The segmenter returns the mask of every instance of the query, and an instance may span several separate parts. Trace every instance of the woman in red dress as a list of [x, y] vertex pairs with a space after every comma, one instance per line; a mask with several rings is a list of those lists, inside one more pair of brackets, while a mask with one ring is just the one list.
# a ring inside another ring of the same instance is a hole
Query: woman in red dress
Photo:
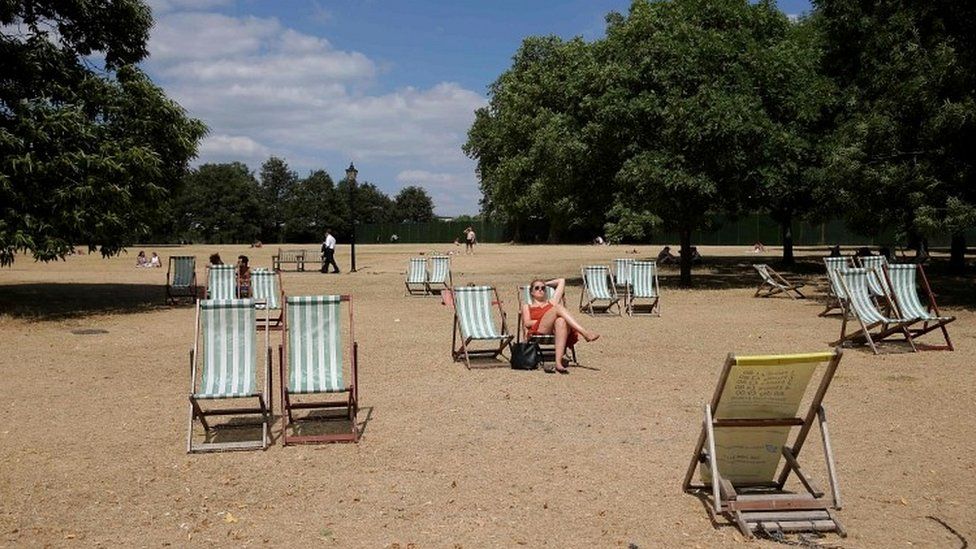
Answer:
[[[547, 281], [535, 278], [530, 285], [531, 301], [522, 305], [522, 319], [529, 336], [534, 335], [555, 335], [555, 371], [565, 374], [569, 372], [566, 366], [568, 362], [564, 354], [567, 347], [573, 347], [581, 335], [588, 342], [599, 338], [600, 334], [588, 331], [579, 324], [561, 303], [565, 288], [565, 279], [561, 278]], [[550, 300], [546, 300], [546, 286], [551, 286], [556, 289]]]

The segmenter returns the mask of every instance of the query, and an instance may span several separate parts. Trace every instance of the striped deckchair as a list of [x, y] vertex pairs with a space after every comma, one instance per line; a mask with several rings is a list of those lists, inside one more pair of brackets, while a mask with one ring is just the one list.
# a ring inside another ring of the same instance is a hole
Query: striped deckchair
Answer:
[[[358, 407], [358, 345], [354, 338], [352, 297], [347, 295], [322, 295], [318, 296], [288, 296], [285, 302], [285, 326], [282, 345], [279, 349], [280, 378], [282, 382], [282, 401], [284, 424], [282, 444], [332, 442], [358, 442], [360, 433], [357, 423]], [[349, 365], [345, 372], [342, 348], [342, 302], [347, 303], [348, 319]], [[311, 414], [297, 417], [294, 410], [322, 410], [341, 413]], [[313, 432], [315, 421], [322, 421], [317, 432]], [[336, 400], [335, 395], [343, 397]]]
[[[550, 359], [555, 361], [555, 334], [536, 334], [528, 337], [527, 330], [523, 323], [522, 305], [526, 303], [531, 303], [531, 286], [519, 286], [517, 295], [518, 303], [518, 307], [516, 341], [534, 341], [539, 344], [543, 360]], [[555, 293], [555, 288], [551, 286], [546, 286], [545, 295], [546, 299], [551, 301]], [[567, 348], [574, 364], [579, 364], [576, 352], [575, 346]], [[562, 295], [560, 303], [565, 307], [565, 295]]]
[[631, 267], [635, 260], [631, 258], [624, 258], [620, 259], [614, 259], [614, 274], [616, 286], [622, 288], [628, 288], [631, 283]]
[[192, 300], [198, 296], [198, 289], [195, 267], [195, 256], [170, 256], [168, 263], [166, 291], [167, 301], [175, 303], [178, 298], [184, 298], [188, 297]]
[[410, 258], [405, 282], [406, 290], [406, 295], [429, 295], [427, 265], [426, 258]]
[[[846, 327], [848, 320], [848, 315], [844, 315], [840, 339], [831, 345], [838, 345], [848, 342], [859, 344], [868, 343], [874, 353], [878, 354], [876, 343], [886, 339], [895, 334], [902, 334], [911, 347], [913, 352], [917, 350], [910, 333], [908, 327], [915, 323], [917, 319], [907, 318], [888, 318], [879, 311], [871, 297], [868, 287], [868, 280], [871, 275], [865, 268], [851, 268], [838, 271], [839, 280], [847, 297], [847, 307], [850, 312], [858, 321], [861, 327], [857, 332], [846, 334]], [[890, 310], [897, 310], [889, 302]]]
[[[281, 329], [283, 320], [283, 310], [282, 305], [284, 297], [281, 282], [280, 272], [264, 268], [255, 268], [251, 274], [251, 290], [252, 296], [256, 303], [257, 310], [265, 312], [264, 318], [258, 317], [258, 329], [267, 324], [270, 329]], [[267, 323], [262, 322], [266, 319]]]
[[[641, 314], [660, 316], [660, 293], [656, 262], [650, 261], [634, 261], [631, 266], [630, 282], [631, 286], [627, 296], [626, 305], [627, 311], [630, 316]], [[648, 303], [638, 303], [638, 300], [648, 300]], [[639, 312], [645, 307], [647, 312]]]
[[761, 281], [756, 290], [754, 297], [768, 297], [782, 293], [786, 293], [791, 299], [802, 298], [806, 297], [798, 290], [805, 285], [802, 283], [791, 283], [787, 281], [777, 272], [765, 264], [754, 264], [753, 266], [761, 277]]
[[872, 276], [869, 276], [868, 281], [870, 294], [876, 298], [883, 298], [879, 301], [883, 302], [885, 298], [890, 298], [892, 294], [888, 285], [885, 273], [888, 263], [887, 259], [882, 255], [876, 256], [859, 256], [857, 260], [860, 266], [872, 272]]
[[[190, 355], [191, 384], [189, 397], [190, 413], [187, 440], [187, 452], [202, 452], [267, 448], [270, 441], [270, 430], [272, 400], [270, 394], [271, 372], [271, 350], [266, 332], [261, 347], [256, 331], [255, 309], [253, 299], [237, 300], [199, 300], [196, 309], [196, 333]], [[234, 437], [228, 436], [226, 441], [218, 441], [230, 428], [260, 424], [262, 432], [259, 440], [241, 440], [240, 436]], [[203, 401], [238, 400], [249, 401], [253, 399], [257, 401], [240, 408], [210, 407], [204, 410]], [[260, 422], [235, 422], [235, 418], [221, 425], [212, 424], [208, 419], [213, 416], [234, 416], [238, 419], [250, 419], [256, 415], [260, 416]], [[194, 443], [193, 430], [195, 420], [199, 420], [206, 434], [206, 442]], [[260, 370], [257, 361], [264, 358], [264, 366]], [[258, 377], [263, 377], [260, 391]]]
[[453, 284], [450, 261], [450, 256], [431, 256], [431, 272], [428, 284], [428, 289], [432, 294], [435, 289], [439, 292], [450, 289]]
[[[759, 532], [774, 540], [789, 532], [836, 532], [845, 538], [846, 532], [835, 513], [842, 505], [836, 469], [823, 401], [843, 354], [836, 349], [832, 352], [758, 356], [728, 356], [710, 403], [705, 405], [702, 426], [695, 450], [683, 482], [683, 491], [701, 494], [713, 519], [724, 514], [748, 538]], [[818, 423], [830, 494], [830, 499], [799, 465], [799, 456], [814, 423]], [[824, 362], [825, 366], [814, 391], [810, 394], [811, 381]], [[792, 474], [799, 481], [787, 489], [786, 484]], [[701, 482], [692, 484], [697, 469]]]
[[[471, 357], [480, 357], [497, 358], [513, 338], [507, 331], [506, 317], [496, 290], [490, 286], [466, 286], [452, 288], [454, 304], [454, 318], [452, 342], [452, 356], [455, 362], [463, 359], [468, 369], [472, 368]], [[492, 347], [485, 349], [470, 349], [474, 341], [481, 342], [492, 342]], [[496, 307], [501, 319], [500, 331], [496, 327], [492, 311]], [[501, 365], [497, 362], [491, 366]]]
[[612, 314], [611, 310], [614, 305], [617, 309], [617, 315], [623, 315], [613, 278], [608, 267], [603, 265], [582, 266], [581, 271], [584, 287], [580, 299], [580, 310], [592, 315], [598, 312]]
[[[916, 344], [920, 349], [929, 350], [954, 350], [946, 328], [947, 324], [955, 320], [954, 316], [942, 316], [937, 305], [923, 268], [921, 264], [894, 264], [888, 266], [887, 271], [895, 301], [895, 305], [903, 318], [916, 318], [922, 321], [923, 327], [911, 329], [912, 337], [916, 338], [936, 329], [941, 329], [945, 340], [945, 346], [936, 346], [924, 344]], [[927, 297], [928, 306], [923, 305], [918, 296], [916, 286], [916, 273], [920, 274], [921, 287]]]
[[828, 299], [825, 310], [817, 315], [822, 317], [827, 315], [831, 311], [838, 308], [845, 317], [849, 314], [846, 308], [847, 298], [843, 285], [840, 280], [839, 271], [851, 267], [850, 258], [844, 257], [826, 257], [824, 260], [829, 286]]
[[236, 298], [236, 268], [232, 265], [211, 265], [207, 267], [208, 274], [207, 283], [207, 298], [213, 300], [227, 300]]

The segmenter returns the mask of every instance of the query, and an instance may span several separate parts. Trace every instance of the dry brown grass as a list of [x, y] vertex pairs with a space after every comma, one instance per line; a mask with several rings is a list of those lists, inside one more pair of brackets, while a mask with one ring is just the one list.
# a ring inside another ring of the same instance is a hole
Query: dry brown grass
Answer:
[[[368, 418], [360, 444], [270, 448], [266, 451], [189, 456], [184, 453], [188, 381], [187, 357], [193, 334], [193, 307], [166, 307], [162, 299], [166, 269], [135, 269], [133, 254], [110, 260], [84, 255], [46, 266], [20, 256], [12, 268], [0, 270], [0, 395], [0, 546], [260, 545], [498, 547], [735, 546], [742, 539], [732, 526], [713, 527], [700, 500], [679, 490], [700, 425], [701, 404], [710, 396], [725, 355], [819, 351], [838, 335], [840, 320], [819, 318], [817, 300], [752, 299], [754, 256], [739, 249], [703, 248], [717, 263], [701, 268], [698, 289], [675, 289], [675, 271], [665, 271], [662, 318], [581, 318], [604, 335], [597, 343], [579, 345], [582, 367], [565, 376], [497, 369], [468, 371], [449, 357], [452, 313], [436, 299], [404, 298], [402, 282], [407, 259], [430, 245], [360, 246], [358, 274], [285, 273], [284, 285], [289, 294], [348, 293], [356, 297], [356, 333], [361, 349], [361, 420]], [[832, 539], [846, 547], [959, 547], [958, 539], [927, 515], [940, 518], [970, 539], [976, 535], [976, 425], [969, 415], [976, 398], [976, 318], [971, 308], [947, 307], [959, 319], [950, 328], [957, 352], [892, 353], [877, 357], [864, 350], [847, 350], [826, 402], [845, 504], [840, 516], [852, 536]], [[539, 275], [572, 277], [571, 306], [579, 297], [579, 265], [624, 256], [624, 247], [479, 245], [475, 256], [454, 257], [455, 283], [490, 283], [501, 289], [510, 324], [515, 322], [515, 286]], [[274, 248], [198, 247], [156, 249], [162, 255], [195, 253], [201, 277], [206, 257], [216, 249], [227, 260], [246, 252], [253, 266], [269, 265]], [[815, 477], [823, 478], [819, 447], [811, 443], [802, 458]], [[800, 269], [814, 285], [820, 280], [813, 258]], [[338, 262], [348, 270], [348, 246], [340, 246]], [[106, 330], [107, 334], [74, 335], [81, 327]], [[642, 256], [654, 256], [657, 248], [639, 247]]]

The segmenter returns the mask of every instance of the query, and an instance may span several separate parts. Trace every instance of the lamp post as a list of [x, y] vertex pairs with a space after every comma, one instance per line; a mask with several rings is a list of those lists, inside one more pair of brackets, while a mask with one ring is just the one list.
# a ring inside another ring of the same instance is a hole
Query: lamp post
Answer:
[[351, 255], [351, 267], [350, 272], [356, 272], [356, 257], [355, 253], [356, 235], [356, 221], [355, 198], [357, 184], [356, 179], [358, 172], [352, 161], [346, 171], [346, 176], [349, 183], [349, 211], [351, 230], [351, 241], [350, 245]]

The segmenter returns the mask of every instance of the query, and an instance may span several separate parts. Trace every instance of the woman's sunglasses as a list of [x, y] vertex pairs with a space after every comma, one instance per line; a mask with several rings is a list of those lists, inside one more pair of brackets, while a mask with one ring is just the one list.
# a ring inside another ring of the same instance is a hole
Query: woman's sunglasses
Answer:
[[530, 289], [532, 289], [532, 291], [540, 291], [545, 289], [545, 286], [534, 286]]

